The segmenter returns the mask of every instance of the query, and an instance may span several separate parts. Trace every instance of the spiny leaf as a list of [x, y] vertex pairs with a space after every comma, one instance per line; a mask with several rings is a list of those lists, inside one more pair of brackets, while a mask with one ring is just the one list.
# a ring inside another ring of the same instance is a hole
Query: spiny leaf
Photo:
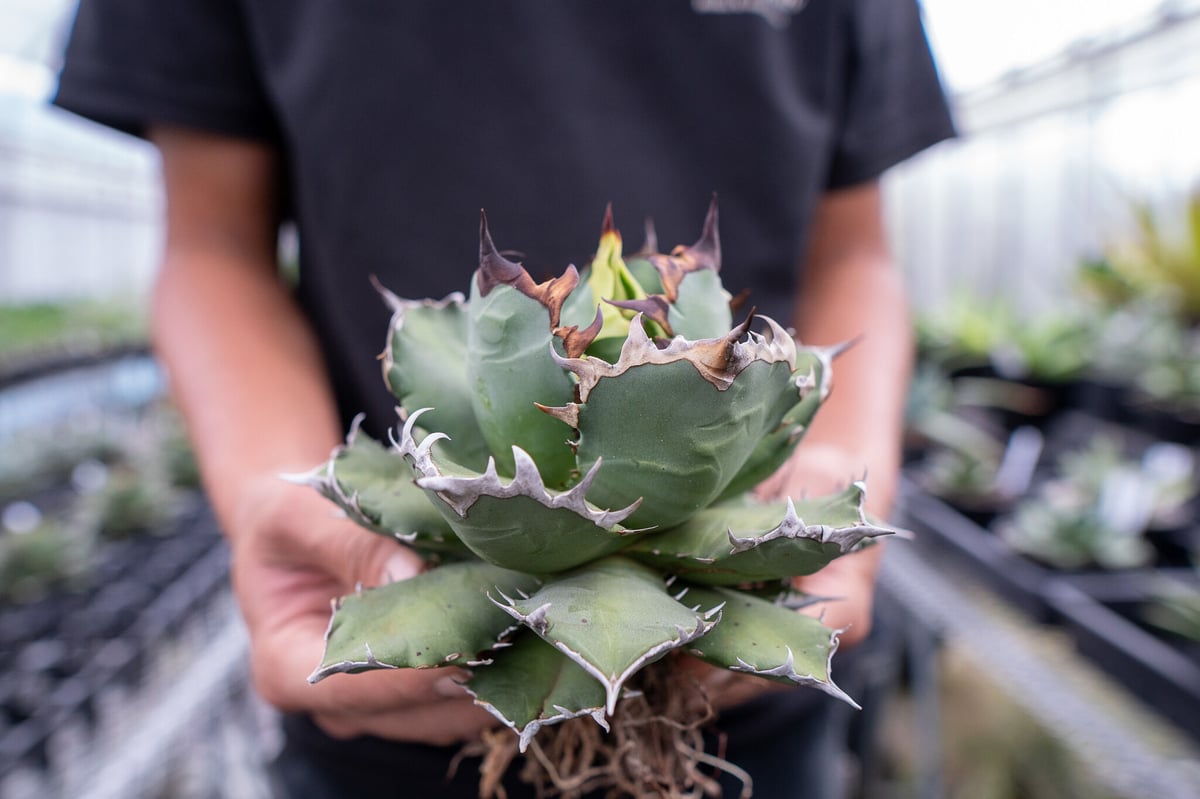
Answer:
[[626, 550], [626, 555], [696, 582], [714, 585], [732, 585], [811, 574], [868, 540], [895, 531], [869, 522], [862, 507], [866, 487], [858, 481], [837, 494], [803, 501], [779, 503], [729, 502], [707, 508], [684, 523], [666, 531], [641, 537]]
[[578, 717], [590, 716], [607, 731], [609, 727], [605, 715], [605, 691], [596, 679], [577, 664], [533, 633], [516, 635], [511, 646], [495, 651], [492, 663], [474, 670], [466, 687], [478, 703], [520, 735], [519, 748], [523, 753], [540, 728]]
[[600, 510], [586, 500], [588, 489], [602, 467], [598, 462], [569, 492], [547, 489], [533, 460], [519, 448], [513, 447], [515, 474], [508, 482], [500, 478], [492, 461], [483, 474], [467, 473], [451, 464], [435, 461], [431, 449], [441, 438], [436, 434], [429, 436], [418, 446], [412, 437], [412, 428], [422, 412], [416, 411], [403, 428], [398, 446], [419, 474], [417, 482], [461, 541], [481, 558], [503, 567], [538, 573], [561, 571], [622, 548], [630, 531], [619, 525], [637, 508], [637, 503], [616, 511]]
[[[513, 474], [512, 446], [520, 447], [536, 460], [544, 480], [551, 486], [565, 486], [575, 469], [575, 456], [567, 443], [571, 430], [539, 410], [537, 404], [556, 405], [571, 401], [573, 390], [571, 378], [549, 358], [561, 303], [557, 292], [552, 309], [543, 303], [547, 300], [527, 294], [515, 285], [523, 282], [508, 276], [514, 270], [529, 279], [523, 268], [498, 256], [485, 228], [481, 245], [481, 267], [472, 283], [472, 292], [468, 307], [466, 375], [475, 418], [501, 473]], [[499, 270], [505, 279], [483, 280], [488, 273]]]
[[308, 680], [314, 683], [332, 674], [384, 668], [426, 668], [451, 665], [470, 665], [479, 661], [481, 655], [499, 644], [513, 627], [511, 619], [488, 599], [486, 591], [500, 591], [517, 595], [535, 589], [540, 582], [533, 576], [505, 570], [482, 562], [472, 561], [445, 565], [407, 579], [345, 597], [336, 605], [326, 636], [326, 650], [321, 664]]
[[581, 666], [605, 687], [607, 713], [613, 712], [623, 684], [640, 669], [711, 630], [718, 614], [693, 612], [670, 597], [660, 576], [647, 567], [614, 555], [549, 580], [529, 598], [498, 596], [498, 605]]
[[837, 649], [840, 631], [829, 630], [819, 620], [731, 589], [691, 587], [680, 596], [680, 601], [700, 612], [721, 607], [721, 621], [709, 634], [689, 645], [688, 652], [717, 666], [782, 682], [815, 687], [858, 708], [856, 703], [832, 682], [829, 663]]
[[635, 323], [616, 365], [593, 360], [563, 359], [559, 362], [580, 376], [579, 403], [546, 411], [578, 425], [579, 468], [586, 469], [602, 458], [605, 464], [588, 495], [599, 506], [622, 507], [642, 497], [642, 506], [629, 520], [630, 526], [667, 528], [681, 522], [714, 500], [741, 469], [763, 435], [777, 428], [788, 409], [795, 403], [796, 387], [790, 376], [794, 351], [790, 338], [774, 325], [767, 336], [754, 336], [740, 343], [735, 335], [703, 342], [674, 341], [663, 348], [656, 347]]
[[306, 474], [285, 476], [290, 481], [313, 487], [341, 508], [349, 518], [370, 531], [396, 539], [424, 553], [431, 554], [447, 553], [460, 555], [468, 552], [435, 507], [430, 504], [423, 490], [415, 485], [411, 467], [399, 453], [386, 449], [360, 431], [361, 414], [354, 421], [345, 443], [334, 450], [328, 462]]
[[437, 410], [428, 418], [450, 437], [445, 450], [453, 460], [473, 468], [481, 468], [490, 454], [474, 414], [471, 389], [467, 373], [467, 316], [462, 293], [454, 293], [440, 301], [402, 299], [381, 286], [376, 286], [393, 312], [389, 327], [387, 345], [382, 357], [383, 374], [390, 389], [406, 413], [418, 408], [433, 407]]
[[718, 500], [739, 495], [751, 490], [781, 467], [791, 455], [831, 390], [832, 360], [846, 348], [840, 346], [827, 348], [807, 347], [798, 349], [792, 378], [796, 388], [793, 405], [784, 415], [778, 427], [763, 436], [738, 474], [724, 490]]

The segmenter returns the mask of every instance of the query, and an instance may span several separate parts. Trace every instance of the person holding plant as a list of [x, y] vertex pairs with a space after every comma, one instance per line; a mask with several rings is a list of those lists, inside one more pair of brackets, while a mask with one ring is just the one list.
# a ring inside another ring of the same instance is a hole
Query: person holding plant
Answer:
[[[287, 741], [276, 770], [283, 795], [312, 797], [378, 794], [474, 796], [476, 779], [465, 765], [445, 781], [459, 748], [495, 723], [443, 670], [378, 672], [308, 685], [306, 678], [320, 658], [331, 597], [422, 571], [416, 554], [337, 518], [316, 494], [278, 479], [325, 460], [355, 414], [366, 411], [366, 429], [378, 438], [396, 420], [375, 359], [387, 316], [369, 277], [409, 297], [438, 297], [461, 287], [478, 260], [472, 235], [482, 206], [505, 240], [537, 246], [519, 258], [536, 275], [587, 261], [601, 211], [609, 201], [621, 219], [653, 217], [659, 234], [674, 241], [691, 235], [712, 191], [720, 196], [724, 283], [813, 345], [858, 341], [838, 362], [837, 388], [794, 458], [759, 491], [777, 494], [819, 493], [867, 472], [872, 512], [886, 515], [895, 491], [912, 340], [901, 281], [888, 256], [879, 182], [883, 170], [954, 133], [914, 0], [824, 0], [735, 3], [716, 0], [410, 3], [246, 0], [81, 0], [55, 103], [154, 142], [162, 156], [167, 236], [152, 309], [155, 347], [188, 423], [211, 501], [233, 551], [233, 585], [250, 632], [253, 681], [264, 698], [285, 713]], [[825, 698], [787, 690], [761, 698], [763, 682], [710, 677], [729, 759], [751, 771], [759, 797], [834, 796], [838, 741]], [[824, 609], [830, 627], [845, 627], [844, 645], [863, 640], [871, 626], [873, 583], [882, 547], [841, 559], [803, 583], [811, 593], [844, 598]], [[279, 274], [279, 230], [287, 224], [299, 232], [299, 275], [293, 286]]]

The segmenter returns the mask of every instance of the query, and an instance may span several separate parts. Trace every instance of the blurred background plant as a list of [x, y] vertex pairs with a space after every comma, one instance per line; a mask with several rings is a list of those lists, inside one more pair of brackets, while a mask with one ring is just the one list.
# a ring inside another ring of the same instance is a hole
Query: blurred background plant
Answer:
[[14, 304], [0, 303], [0, 378], [11, 376], [35, 366], [43, 366], [65, 360], [92, 357], [120, 350], [145, 348], [147, 340], [147, 323], [139, 301], [132, 298], [113, 297], [109, 298], [44, 301]]
[[1147, 300], [1165, 303], [1188, 327], [1200, 323], [1200, 190], [1185, 203], [1181, 224], [1165, 223], [1160, 212], [1142, 199], [1131, 203], [1137, 234], [1114, 242], [1100, 257], [1086, 259], [1081, 265], [1079, 278], [1086, 291], [1105, 306], [1114, 310]]
[[1151, 599], [1142, 609], [1142, 619], [1157, 628], [1200, 645], [1200, 573], [1193, 575], [1196, 579], [1188, 582], [1163, 576], [1154, 582]]
[[90, 565], [101, 556], [104, 543], [136, 535], [154, 535], [170, 529], [166, 522], [180, 510], [180, 504], [199, 489], [198, 473], [176, 412], [167, 402], [160, 402], [134, 417], [108, 417], [52, 430], [33, 430], [11, 438], [0, 451], [0, 575], [0, 600], [29, 601], [57, 588], [77, 588], [88, 583]]
[[1130, 568], [1149, 564], [1156, 553], [1144, 535], [1151, 528], [1187, 522], [1188, 504], [1196, 494], [1194, 455], [1185, 448], [1163, 443], [1153, 445], [1137, 460], [1126, 457], [1117, 442], [1099, 435], [1078, 450], [1065, 452], [1057, 460], [1057, 474], [1039, 485], [1035, 493], [1019, 502], [1012, 516], [998, 524], [998, 531], [1014, 548], [1056, 568], [1070, 570], [1096, 566], [1108, 569]]

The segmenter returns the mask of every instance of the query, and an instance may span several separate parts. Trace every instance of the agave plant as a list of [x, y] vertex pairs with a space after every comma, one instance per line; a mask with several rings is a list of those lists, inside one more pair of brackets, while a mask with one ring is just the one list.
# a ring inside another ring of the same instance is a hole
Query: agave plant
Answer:
[[789, 578], [810, 573], [890, 531], [865, 516], [861, 481], [831, 496], [759, 503], [748, 492], [787, 460], [829, 390], [835, 348], [801, 347], [775, 321], [752, 314], [736, 326], [719, 276], [720, 252], [715, 201], [697, 243], [656, 254], [651, 227], [643, 253], [626, 260], [609, 209], [597, 253], [582, 275], [573, 267], [541, 284], [496, 249], [483, 218], [479, 262], [468, 298], [455, 293], [440, 301], [401, 299], [380, 287], [393, 312], [382, 369], [403, 421], [386, 444], [367, 439], [357, 424], [325, 465], [293, 479], [312, 485], [368, 530], [400, 540], [424, 554], [434, 566], [417, 577], [358, 592], [335, 603], [323, 659], [309, 680], [372, 669], [464, 667], [467, 692], [518, 734], [521, 751], [545, 726], [588, 715], [606, 729], [633, 674], [675, 651], [721, 667], [786, 683], [810, 686], [850, 701], [829, 676], [840, 632], [797, 612]]

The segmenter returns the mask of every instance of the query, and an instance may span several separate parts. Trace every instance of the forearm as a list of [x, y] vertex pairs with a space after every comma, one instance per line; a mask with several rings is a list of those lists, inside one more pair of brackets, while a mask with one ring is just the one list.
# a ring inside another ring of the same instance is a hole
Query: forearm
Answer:
[[833, 362], [833, 390], [802, 442], [798, 455], [804, 458], [804, 450], [828, 450], [845, 456], [855, 473], [842, 478], [867, 476], [869, 510], [882, 517], [891, 509], [899, 474], [905, 407], [913, 359], [913, 333], [902, 276], [892, 263], [883, 218], [882, 195], [877, 181], [828, 193], [819, 205], [814, 220], [793, 322], [801, 342], [812, 345], [854, 344]]
[[153, 309], [153, 334], [157, 353], [167, 370], [172, 394], [184, 414], [213, 506], [228, 533], [236, 534], [243, 498], [262, 480], [276, 480], [280, 472], [307, 470], [327, 457], [340, 438], [338, 419], [314, 337], [270, 265], [239, 262], [239, 256], [212, 254], [181, 246], [169, 251], [156, 286]]
[[444, 744], [471, 738], [496, 722], [451, 681], [458, 673], [410, 670], [383, 671], [346, 681], [332, 679], [310, 686], [306, 679], [322, 656], [331, 600], [365, 586], [412, 577], [424, 566], [416, 553], [383, 536], [372, 535], [336, 513], [334, 506], [309, 487], [287, 484], [279, 473], [306, 471], [325, 460], [343, 436], [331, 388], [314, 333], [277, 273], [275, 248], [278, 217], [276, 154], [263, 143], [165, 127], [151, 132], [161, 151], [168, 199], [166, 256], [156, 286], [153, 309], [153, 339], [192, 438], [210, 499], [233, 551], [231, 580], [249, 633], [250, 660], [259, 694], [281, 710], [307, 712], [331, 734], [346, 736], [366, 734]]
[[[828, 492], [852, 479], [866, 478], [868, 511], [879, 518], [889, 515], [898, 484], [905, 405], [913, 358], [913, 337], [902, 277], [889, 260], [877, 183], [833, 193], [822, 202], [816, 218], [794, 322], [797, 334], [803, 344], [820, 346], [854, 342], [833, 364], [833, 389], [773, 490], [787, 494]], [[820, 572], [797, 580], [797, 586], [813, 594], [846, 598], [825, 608], [827, 624], [849, 630], [842, 640], [849, 644], [861, 639], [870, 628], [874, 581], [884, 547], [874, 546], [836, 560]]]
[[800, 302], [796, 333], [803, 344], [824, 345], [853, 341], [851, 348], [836, 358], [833, 367], [833, 391], [799, 446], [800, 457], [806, 449], [830, 447], [844, 452], [856, 471], [844, 479], [867, 476], [869, 509], [877, 515], [886, 516], [894, 499], [900, 466], [905, 400], [912, 367], [913, 339], [901, 276], [888, 264], [873, 263], [868, 259], [848, 259], [836, 268], [824, 270], [819, 290], [806, 291], [805, 296], [820, 297], [820, 301]]

